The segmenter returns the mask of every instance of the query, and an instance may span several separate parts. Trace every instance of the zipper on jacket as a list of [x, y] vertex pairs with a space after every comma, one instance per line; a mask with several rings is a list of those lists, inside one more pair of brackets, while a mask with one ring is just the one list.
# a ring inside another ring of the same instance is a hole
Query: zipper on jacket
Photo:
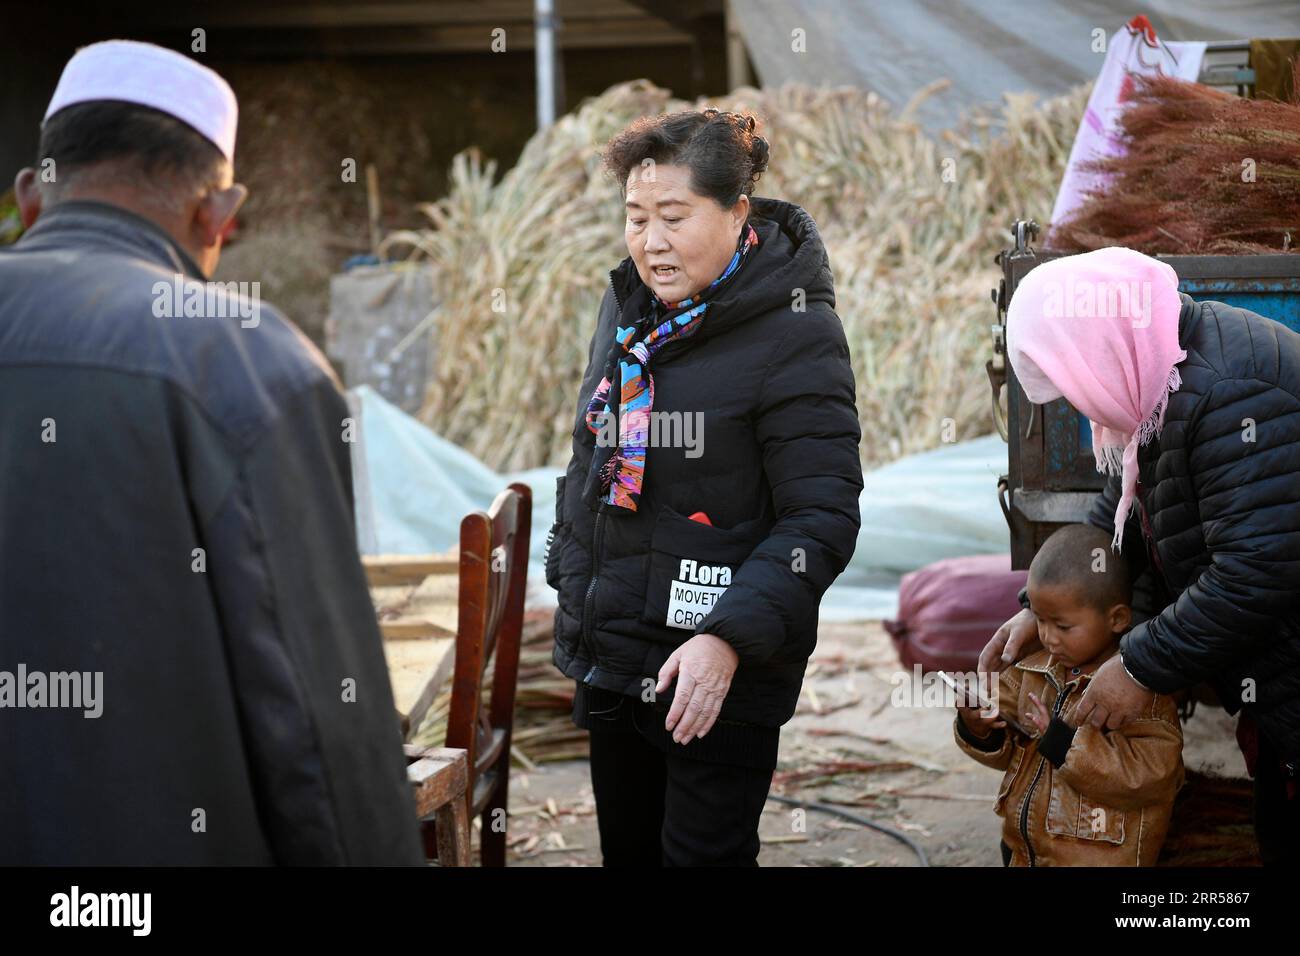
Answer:
[[[1043, 772], [1047, 758], [1040, 753], [1038, 766], [1022, 803], [1020, 826], [1021, 835], [1025, 845], [1030, 867], [1036, 866], [1035, 857], [1028, 833], [1028, 814], [1035, 787]], [[1069, 692], [1068, 686], [1064, 689], [1057, 686], [1054, 678], [1050, 674], [1046, 675], [1058, 692], [1052, 715], [1054, 718], [1059, 716]]]
[[610, 287], [615, 299], [619, 312], [621, 313], [623, 303], [614, 281], [616, 270], [611, 270], [609, 274], [610, 280]]
[[1140, 525], [1143, 534], [1144, 544], [1147, 554], [1162, 584], [1168, 589], [1168, 583], [1164, 572], [1163, 565], [1154, 536], [1153, 528], [1141, 496], [1142, 489], [1140, 481], [1137, 486], [1136, 499], [1139, 511]]
[[[662, 361], [663, 356], [667, 354], [674, 354], [684, 347], [696, 344], [693, 340], [695, 336], [687, 339], [669, 342], [656, 353], [656, 361]], [[614, 327], [617, 328], [624, 304], [614, 281], [616, 270], [610, 270], [610, 287], [615, 299], [617, 314]]]
[[582, 641], [588, 653], [592, 665], [587, 673], [582, 679], [584, 683], [590, 683], [597, 671], [599, 663], [592, 636], [594, 612], [594, 596], [598, 581], [601, 539], [605, 514], [605, 502], [601, 501], [597, 512], [593, 532], [592, 561], [592, 575], [585, 595], [582, 625]]

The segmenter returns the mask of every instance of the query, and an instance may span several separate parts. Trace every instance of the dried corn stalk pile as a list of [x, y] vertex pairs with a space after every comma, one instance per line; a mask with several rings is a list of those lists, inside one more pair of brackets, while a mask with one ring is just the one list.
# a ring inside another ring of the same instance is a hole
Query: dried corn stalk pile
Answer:
[[1106, 182], [1067, 220], [1051, 229], [1045, 245], [1074, 253], [1118, 244], [1149, 253], [1220, 254], [1280, 253], [1300, 243], [1300, 103], [1244, 99], [1170, 77], [1140, 79], [1119, 123], [1126, 153], [1088, 165]]
[[795, 202], [811, 212], [827, 245], [836, 282], [837, 310], [846, 327], [857, 380], [864, 466], [938, 445], [948, 420], [957, 439], [987, 433], [991, 423], [984, 370], [992, 312], [988, 294], [997, 279], [991, 256], [1005, 243], [1006, 227], [1018, 215], [1044, 217], [1051, 206], [1087, 96], [1086, 87], [1036, 106], [1030, 96], [1008, 96], [999, 112], [972, 116], [957, 130], [933, 139], [912, 122], [909, 108], [896, 113], [874, 94], [855, 89], [742, 89], [725, 98], [689, 104], [642, 80], [613, 87], [530, 140], [515, 167], [497, 181], [495, 165], [471, 150], [456, 157], [449, 196], [422, 207], [431, 228], [390, 235], [387, 248], [434, 260], [440, 274], [434, 369], [421, 417], [432, 428], [499, 470], [565, 463], [588, 347], [608, 271], [626, 256], [620, 191], [600, 169], [599, 151], [607, 140], [639, 115], [707, 105], [756, 113], [772, 146], [770, 167], [756, 193]]

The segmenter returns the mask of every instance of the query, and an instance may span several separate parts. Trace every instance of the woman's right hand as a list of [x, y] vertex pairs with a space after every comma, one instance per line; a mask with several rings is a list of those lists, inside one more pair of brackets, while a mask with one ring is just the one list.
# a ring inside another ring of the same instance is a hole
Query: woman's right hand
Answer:
[[1030, 653], [1041, 648], [1039, 640], [1037, 619], [1032, 610], [1025, 608], [1002, 625], [982, 650], [977, 667], [980, 673], [996, 673]]

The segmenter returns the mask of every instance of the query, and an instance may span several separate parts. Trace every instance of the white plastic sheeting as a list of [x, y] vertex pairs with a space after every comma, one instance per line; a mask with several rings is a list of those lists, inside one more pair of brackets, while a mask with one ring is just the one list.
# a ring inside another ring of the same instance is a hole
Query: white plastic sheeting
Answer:
[[497, 473], [462, 448], [442, 438], [365, 385], [348, 392], [349, 405], [358, 424], [352, 454], [359, 549], [364, 554], [417, 554], [443, 551], [457, 545], [461, 518], [472, 510], [487, 510], [498, 493], [517, 480], [528, 485], [533, 492], [533, 517], [530, 547], [529, 600], [554, 601], [553, 592], [545, 586], [541, 557], [555, 509], [555, 480], [561, 469], [541, 468], [506, 474]]
[[[897, 583], [902, 574], [944, 557], [1008, 551], [1008, 532], [996, 498], [996, 478], [1006, 470], [1006, 445], [994, 435], [903, 458], [867, 473], [861, 501], [862, 527], [852, 562], [823, 599], [822, 617], [829, 620], [874, 619], [893, 616], [897, 609]], [[440, 552], [456, 545], [461, 517], [473, 509], [485, 509], [510, 482], [521, 481], [533, 488], [533, 504], [529, 600], [539, 604], [554, 603], [554, 593], [545, 586], [541, 558], [554, 513], [555, 479], [563, 470], [547, 467], [506, 474], [496, 473], [461, 448], [441, 438], [364, 385], [348, 393], [359, 436], [353, 447], [358, 535], [363, 554]]]
[[1007, 445], [995, 434], [899, 459], [865, 473], [860, 505], [862, 522], [852, 562], [823, 598], [822, 619], [874, 619], [896, 616], [898, 601], [898, 582], [903, 574], [944, 558], [1009, 551], [1009, 532], [996, 495], [997, 479], [1007, 468]]

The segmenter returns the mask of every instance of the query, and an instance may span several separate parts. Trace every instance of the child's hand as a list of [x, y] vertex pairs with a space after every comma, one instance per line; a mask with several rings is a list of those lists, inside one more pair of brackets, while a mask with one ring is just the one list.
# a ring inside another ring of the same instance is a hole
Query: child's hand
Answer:
[[1034, 692], [1030, 691], [1030, 721], [1041, 734], [1047, 734], [1048, 724], [1052, 722], [1052, 711], [1048, 710], [1048, 707]]
[[957, 710], [960, 718], [968, 729], [977, 737], [988, 737], [996, 728], [1006, 728], [1006, 722], [1000, 718], [998, 714], [987, 716], [978, 708], [957, 706]]
[[1028, 695], [1031, 705], [1027, 714], [1031, 723], [1041, 736], [1045, 732], [1052, 718], [1048, 709], [1036, 694], [1031, 691]]

